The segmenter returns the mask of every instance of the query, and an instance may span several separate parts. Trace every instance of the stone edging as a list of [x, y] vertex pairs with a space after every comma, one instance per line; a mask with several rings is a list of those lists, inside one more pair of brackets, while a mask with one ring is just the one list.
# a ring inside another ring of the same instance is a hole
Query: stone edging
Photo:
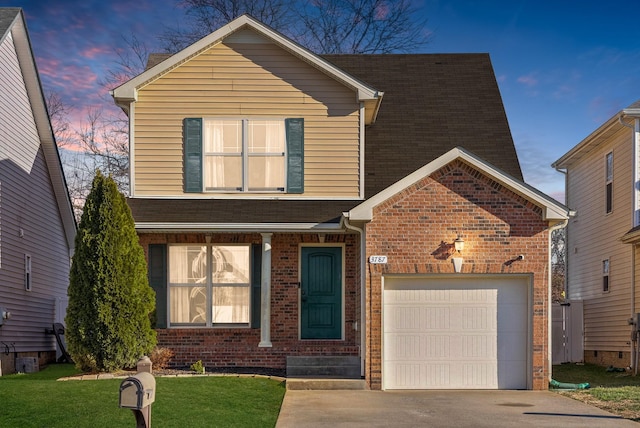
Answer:
[[[258, 378], [271, 379], [280, 382], [286, 381], [286, 378], [278, 376], [263, 375], [255, 374], [220, 373], [206, 373], [202, 374], [194, 373], [181, 373], [179, 374], [154, 374], [155, 377], [172, 378], [201, 377], [227, 377], [250, 378]], [[137, 373], [123, 374], [99, 373], [101, 374], [88, 374], [66, 377], [57, 379], [57, 381], [91, 380], [116, 379], [125, 379]]]

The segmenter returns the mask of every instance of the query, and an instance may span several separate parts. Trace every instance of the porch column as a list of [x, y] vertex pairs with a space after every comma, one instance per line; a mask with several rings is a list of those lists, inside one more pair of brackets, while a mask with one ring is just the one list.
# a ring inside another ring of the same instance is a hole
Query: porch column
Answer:
[[261, 297], [261, 340], [258, 346], [261, 347], [271, 347], [272, 345], [270, 337], [270, 323], [271, 279], [271, 241], [272, 233], [262, 233], [262, 244]]

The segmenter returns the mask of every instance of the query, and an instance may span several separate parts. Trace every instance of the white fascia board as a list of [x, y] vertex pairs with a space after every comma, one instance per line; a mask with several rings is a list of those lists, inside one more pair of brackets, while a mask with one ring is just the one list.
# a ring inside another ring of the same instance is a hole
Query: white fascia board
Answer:
[[112, 95], [118, 104], [122, 103], [129, 103], [137, 100], [137, 90], [158, 78], [181, 63], [220, 42], [233, 33], [246, 26], [270, 39], [275, 43], [319, 69], [335, 79], [357, 91], [359, 101], [370, 100], [377, 100], [381, 98], [382, 93], [367, 85], [284, 36], [247, 15], [239, 17], [184, 49], [111, 91]]
[[246, 223], [167, 223], [145, 222], [135, 222], [135, 229], [141, 232], [336, 232], [344, 230], [341, 223], [258, 223], [254, 224]]
[[409, 186], [430, 175], [441, 168], [458, 159], [470, 165], [514, 192], [542, 208], [543, 212], [543, 219], [547, 221], [556, 221], [568, 219], [571, 213], [567, 207], [529, 185], [505, 173], [464, 149], [458, 146], [385, 189], [351, 210], [346, 214], [351, 221], [371, 221], [373, 216], [373, 208]]
[[619, 118], [624, 115], [624, 111], [620, 111], [604, 123], [566, 153], [550, 165], [557, 170], [566, 168], [574, 158], [583, 156], [583, 155], [588, 153], [595, 148], [600, 141], [599, 137], [611, 130], [614, 127], [623, 127], [619, 122]]

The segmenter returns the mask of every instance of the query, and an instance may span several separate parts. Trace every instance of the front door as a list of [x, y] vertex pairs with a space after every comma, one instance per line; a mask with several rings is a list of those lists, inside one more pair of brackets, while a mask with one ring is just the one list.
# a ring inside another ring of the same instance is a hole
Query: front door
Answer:
[[342, 247], [302, 247], [301, 274], [301, 339], [342, 339]]

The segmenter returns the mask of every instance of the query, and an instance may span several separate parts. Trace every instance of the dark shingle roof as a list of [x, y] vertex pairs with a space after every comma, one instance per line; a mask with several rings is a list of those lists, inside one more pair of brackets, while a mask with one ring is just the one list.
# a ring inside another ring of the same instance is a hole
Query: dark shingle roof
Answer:
[[459, 145], [521, 181], [522, 174], [494, 73], [488, 54], [445, 54], [393, 55], [327, 55], [323, 57], [342, 69], [381, 91], [384, 95], [376, 122], [366, 129], [365, 180], [367, 198], [375, 194], [453, 148]]
[[[453, 148], [460, 146], [521, 181], [522, 175], [500, 94], [488, 54], [391, 54], [387, 55], [327, 55], [323, 57], [348, 73], [381, 91], [384, 95], [376, 122], [366, 128], [365, 151], [365, 196], [369, 198]], [[129, 203], [137, 222], [193, 222], [234, 223], [325, 222], [335, 219], [362, 201], [215, 200], [171, 200], [131, 199]], [[167, 58], [168, 54], [151, 54], [147, 69]]]
[[129, 198], [128, 203], [137, 222], [184, 223], [274, 223], [338, 223], [343, 211], [347, 211], [360, 203], [360, 201], [274, 200], [208, 199], [203, 200], [195, 199], [143, 199]]
[[19, 13], [21, 9], [19, 8], [0, 8], [0, 37], [5, 34], [9, 27], [13, 22]]

